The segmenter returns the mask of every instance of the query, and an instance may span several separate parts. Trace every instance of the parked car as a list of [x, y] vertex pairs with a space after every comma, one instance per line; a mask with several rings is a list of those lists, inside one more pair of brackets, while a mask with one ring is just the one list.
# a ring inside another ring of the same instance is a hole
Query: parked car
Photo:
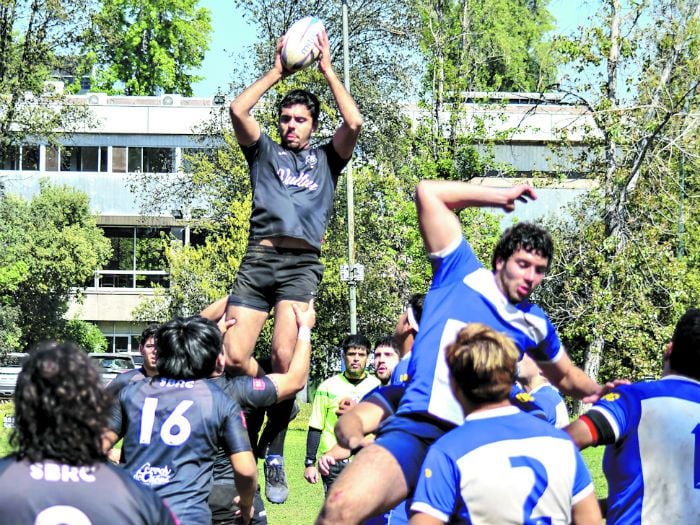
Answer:
[[133, 360], [130, 355], [122, 353], [90, 353], [89, 356], [96, 361], [102, 377], [103, 384], [107, 385], [119, 374], [136, 368]]
[[28, 353], [8, 353], [0, 356], [0, 397], [12, 397], [14, 394], [17, 381], [18, 375], [21, 370], [22, 365], [28, 356]]
[[131, 351], [133, 352], [126, 352], [122, 355], [127, 355], [131, 357], [136, 367], [139, 367], [143, 365], [144, 359], [140, 352], [136, 351]]

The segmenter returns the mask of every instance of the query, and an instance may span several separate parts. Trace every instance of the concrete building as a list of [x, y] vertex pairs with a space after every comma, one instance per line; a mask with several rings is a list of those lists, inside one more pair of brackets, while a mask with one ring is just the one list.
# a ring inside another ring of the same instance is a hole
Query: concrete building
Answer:
[[[114, 254], [106, 267], [96, 270], [94, 279], [85, 290], [84, 302], [71, 305], [69, 316], [94, 322], [108, 338], [110, 351], [134, 351], [143, 325], [133, 321], [132, 310], [145, 298], [153, 296], [153, 284], [168, 285], [168, 269], [158, 246], [161, 233], [169, 234], [183, 242], [188, 242], [188, 210], [176, 207], [166, 212], [154, 211], [130, 189], [137, 173], [159, 178], [166, 183], [176, 180], [185, 167], [183, 159], [188, 150], [205, 148], [196, 129], [216, 118], [227, 120], [223, 98], [184, 98], [177, 95], [154, 97], [125, 97], [91, 93], [67, 98], [70, 103], [88, 105], [96, 123], [88, 129], [64, 135], [58, 148], [41, 142], [26, 144], [0, 158], [0, 178], [6, 191], [29, 199], [39, 190], [39, 179], [45, 177], [58, 184], [67, 184], [87, 193], [99, 223], [112, 244]], [[508, 175], [530, 179], [538, 174], [558, 173], [565, 175], [555, 185], [539, 190], [538, 207], [524, 207], [523, 219], [531, 219], [544, 213], [555, 212], [590, 188], [590, 180], [568, 168], [572, 165], [570, 155], [586, 155], [585, 137], [591, 136], [592, 120], [581, 107], [562, 105], [556, 97], [536, 94], [492, 94], [493, 105], [487, 107], [467, 101], [461, 132], [486, 128], [494, 144], [481, 146], [496, 161], [476, 182], [513, 184], [512, 178], [504, 179], [498, 165], [508, 167]], [[408, 105], [404, 110], [415, 122], [420, 119], [424, 110]], [[550, 146], [566, 143], [565, 153], [557, 152]], [[474, 98], [483, 101], [485, 94], [474, 94]]]

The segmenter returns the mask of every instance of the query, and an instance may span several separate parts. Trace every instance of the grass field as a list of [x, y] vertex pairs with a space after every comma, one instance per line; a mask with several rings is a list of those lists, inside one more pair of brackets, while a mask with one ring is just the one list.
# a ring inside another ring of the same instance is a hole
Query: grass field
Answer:
[[[321, 483], [314, 485], [307, 483], [303, 477], [304, 468], [303, 461], [305, 456], [307, 423], [310, 412], [310, 404], [304, 404], [298, 416], [291, 424], [288, 432], [285, 450], [286, 454], [287, 476], [290, 489], [290, 497], [284, 505], [274, 505], [266, 502], [269, 525], [303, 525], [313, 523], [323, 501], [323, 489]], [[607, 496], [607, 484], [601, 469], [601, 463], [603, 447], [584, 450], [583, 454], [594, 481], [597, 496], [601, 498]], [[9, 433], [8, 429], [0, 428], [0, 457], [12, 452], [8, 441]], [[12, 415], [13, 408], [11, 403], [0, 404], [0, 419], [6, 415]], [[259, 475], [262, 489], [264, 487], [264, 476], [260, 467]]]

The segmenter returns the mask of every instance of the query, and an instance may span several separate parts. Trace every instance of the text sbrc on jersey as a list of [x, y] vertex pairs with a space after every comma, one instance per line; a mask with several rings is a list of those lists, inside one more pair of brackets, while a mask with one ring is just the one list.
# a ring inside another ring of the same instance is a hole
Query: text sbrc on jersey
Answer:
[[186, 380], [179, 380], [163, 378], [160, 381], [159, 386], [162, 387], [181, 388], [185, 388], [190, 389], [194, 387], [194, 381], [192, 380], [184, 381]]
[[95, 467], [81, 467], [52, 463], [35, 463], [30, 466], [30, 476], [36, 480], [52, 481], [71, 482], [86, 482], [90, 483], [95, 481], [94, 471]]

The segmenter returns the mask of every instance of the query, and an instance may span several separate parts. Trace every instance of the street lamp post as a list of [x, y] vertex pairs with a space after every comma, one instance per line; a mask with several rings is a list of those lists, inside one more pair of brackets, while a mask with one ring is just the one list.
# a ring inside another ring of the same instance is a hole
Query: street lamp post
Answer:
[[[349, 283], [349, 290], [350, 333], [354, 335], [357, 331], [356, 290], [357, 282], [361, 281], [364, 273], [362, 266], [355, 263], [354, 220], [354, 196], [352, 159], [348, 164], [346, 171], [346, 190], [348, 233], [348, 265], [341, 265], [341, 280]], [[348, 26], [348, 7], [347, 0], [342, 0], [342, 23], [344, 78], [345, 89], [350, 93]]]

